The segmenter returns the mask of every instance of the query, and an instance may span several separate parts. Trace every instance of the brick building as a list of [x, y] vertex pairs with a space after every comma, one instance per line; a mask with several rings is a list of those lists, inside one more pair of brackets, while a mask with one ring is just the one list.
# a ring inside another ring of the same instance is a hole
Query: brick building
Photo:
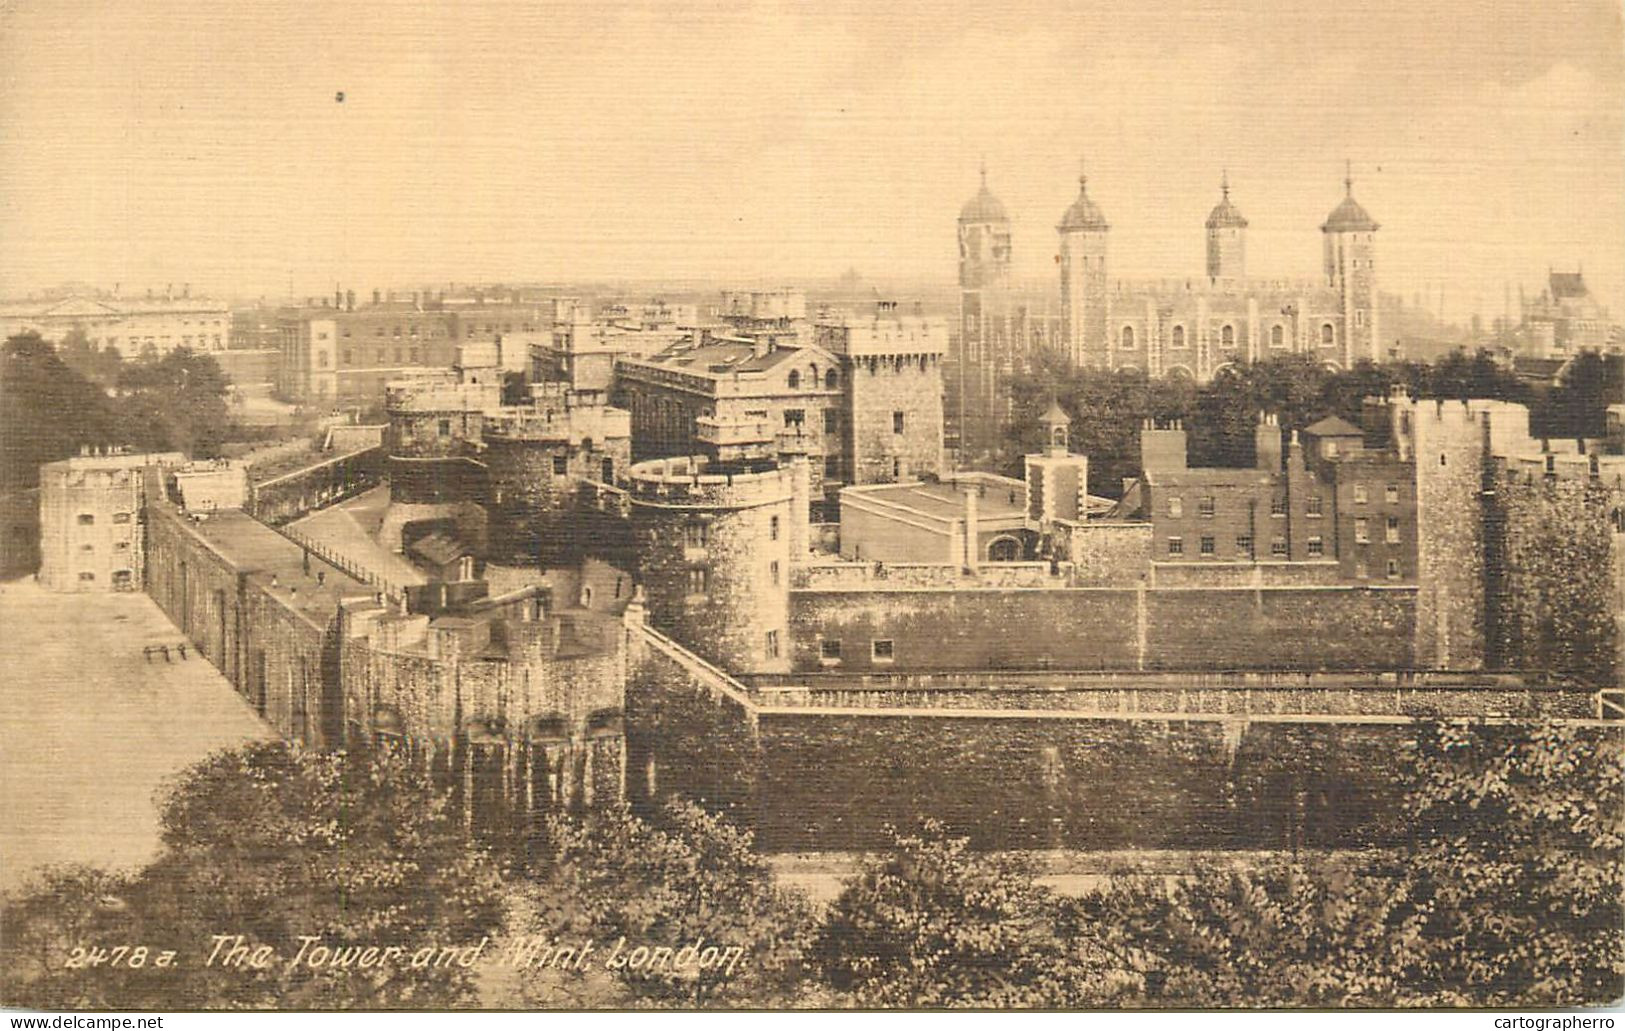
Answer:
[[185, 459], [180, 453], [92, 453], [88, 452], [40, 467], [40, 582], [55, 591], [130, 591], [142, 589], [145, 565], [144, 514], [147, 475], [157, 473], [160, 484], [163, 468], [183, 465]]
[[277, 347], [282, 352], [276, 390], [288, 401], [313, 404], [376, 403], [390, 381], [419, 370], [447, 370], [457, 361], [460, 345], [496, 342], [506, 335], [535, 334], [552, 325], [552, 303], [493, 299], [448, 300], [421, 292], [408, 299], [386, 299], [375, 290], [372, 304], [356, 308], [353, 292], [337, 294], [331, 299], [284, 311], [277, 320]]
[[1280, 425], [1267, 415], [1255, 426], [1256, 465], [1250, 469], [1188, 467], [1185, 460], [1186, 436], [1181, 425], [1149, 426], [1141, 429], [1143, 476], [1129, 493], [1140, 514], [1152, 523], [1153, 562], [1174, 564], [1301, 563], [1319, 566], [1327, 580], [1416, 582], [1416, 482], [1414, 465], [1387, 448], [1366, 448], [1364, 430], [1338, 418], [1325, 418], [1292, 435], [1283, 454]]

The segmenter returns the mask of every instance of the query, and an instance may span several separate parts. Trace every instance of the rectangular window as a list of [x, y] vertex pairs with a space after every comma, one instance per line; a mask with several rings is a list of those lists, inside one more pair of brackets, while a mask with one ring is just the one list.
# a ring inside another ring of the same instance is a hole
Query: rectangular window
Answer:
[[1354, 574], [1357, 579], [1368, 579], [1368, 567], [1364, 561], [1356, 562]]
[[825, 455], [824, 466], [824, 474], [827, 480], [838, 480], [840, 476], [840, 463], [839, 456], [832, 454]]
[[1253, 537], [1249, 534], [1241, 534], [1236, 536], [1235, 543], [1237, 554], [1241, 556], [1251, 556], [1253, 548]]
[[1272, 517], [1284, 517], [1287, 513], [1287, 503], [1285, 497], [1281, 496], [1272, 497], [1270, 513]]
[[905, 413], [901, 411], [894, 411], [892, 417], [894, 434], [901, 434], [904, 432], [905, 420]]
[[354, 354], [352, 349], [345, 349], [342, 353], [344, 365], [349, 366], [354, 365]]
[[1274, 536], [1271, 542], [1271, 556], [1277, 558], [1285, 558], [1288, 553], [1287, 540], [1281, 536]]
[[876, 662], [889, 662], [894, 660], [894, 642], [888, 639], [878, 640], [872, 640], [872, 659]]
[[565, 455], [554, 455], [552, 458], [552, 470], [554, 475], [559, 476], [567, 475], [568, 469], [568, 457]]
[[1399, 518], [1391, 516], [1386, 519], [1385, 538], [1386, 542], [1392, 544], [1396, 544], [1400, 542], [1399, 528]]
[[1182, 537], [1169, 537], [1167, 543], [1168, 554], [1174, 556], [1182, 555], [1184, 550]]
[[706, 546], [708, 535], [708, 526], [704, 523], [695, 522], [687, 524], [685, 528], [685, 543], [688, 548], [702, 548]]
[[787, 427], [799, 427], [805, 424], [804, 410], [800, 409], [786, 409], [783, 414], [784, 424]]
[[1399, 488], [1397, 484], [1388, 484], [1385, 488], [1385, 502], [1389, 504], [1397, 504], [1399, 501]]
[[1319, 495], [1308, 497], [1306, 504], [1306, 515], [1310, 517], [1319, 517], [1323, 514], [1322, 499]]
[[770, 580], [772, 585], [777, 586], [780, 581], [780, 564], [777, 560], [770, 562], [769, 566]]
[[1354, 503], [1359, 504], [1365, 504], [1368, 500], [1368, 494], [1366, 485], [1362, 483], [1356, 483], [1352, 489], [1352, 494]]
[[700, 568], [688, 569], [688, 594], [695, 596], [702, 596], [707, 593], [708, 583], [707, 570]]
[[451, 431], [451, 420], [442, 418], [438, 422], [438, 435], [442, 438], [450, 437]]
[[779, 634], [778, 630], [775, 629], [766, 631], [766, 653], [769, 658], [776, 658], [780, 655], [779, 646]]
[[77, 523], [80, 525], [93, 525], [95, 520], [93, 514], [86, 513], [82, 513], [77, 516]]
[[1307, 542], [1307, 554], [1312, 557], [1322, 557], [1324, 554], [1324, 544], [1323, 539], [1319, 536], [1310, 536]]
[[1388, 579], [1398, 579], [1400, 575], [1400, 569], [1398, 559], [1388, 559], [1386, 567], [1386, 575]]
[[1203, 517], [1212, 518], [1215, 514], [1216, 508], [1215, 499], [1211, 496], [1203, 496], [1199, 501], [1198, 508], [1199, 514]]
[[1212, 535], [1205, 535], [1200, 538], [1200, 552], [1203, 557], [1210, 557], [1216, 554], [1215, 539]]
[[1370, 542], [1368, 520], [1364, 518], [1357, 518], [1354, 522], [1354, 538], [1356, 543], [1365, 544]]
[[85, 582], [94, 581], [95, 577], [95, 574], [91, 572], [82, 572], [78, 575], [78, 579]]
[[827, 661], [838, 661], [841, 657], [841, 642], [837, 639], [820, 639], [820, 659]]
[[1172, 497], [1168, 499], [1167, 513], [1170, 518], [1181, 518], [1183, 513], [1182, 498], [1176, 497]]
[[113, 513], [112, 520], [113, 524], [128, 524], [131, 520], [131, 514], [126, 512]]
[[776, 515], [770, 517], [770, 539], [775, 540], [779, 539], [780, 531], [780, 517]]
[[827, 433], [833, 433], [838, 431], [839, 427], [839, 409], [825, 409], [823, 415], [824, 431]]

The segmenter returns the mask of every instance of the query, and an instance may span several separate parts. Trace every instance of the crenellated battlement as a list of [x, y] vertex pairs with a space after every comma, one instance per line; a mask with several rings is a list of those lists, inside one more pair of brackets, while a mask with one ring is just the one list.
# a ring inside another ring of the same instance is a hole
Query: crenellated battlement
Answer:
[[631, 437], [630, 413], [622, 409], [600, 406], [571, 407], [559, 409], [525, 407], [506, 407], [486, 414], [484, 421], [484, 435], [487, 440], [494, 438], [511, 441], [539, 441], [580, 443], [584, 440], [601, 441], [609, 439]]
[[753, 507], [788, 500], [793, 490], [793, 471], [769, 459], [714, 464], [705, 456], [682, 456], [647, 461], [633, 465], [628, 476], [630, 497], [633, 504], [666, 507], [725, 508]]

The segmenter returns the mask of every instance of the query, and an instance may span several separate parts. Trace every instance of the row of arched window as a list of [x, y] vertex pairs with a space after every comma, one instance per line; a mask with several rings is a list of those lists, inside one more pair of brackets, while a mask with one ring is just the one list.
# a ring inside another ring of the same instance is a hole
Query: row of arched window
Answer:
[[[1128, 350], [1134, 348], [1137, 342], [1134, 326], [1124, 325], [1121, 330], [1120, 339], [1121, 349]], [[1171, 348], [1181, 349], [1187, 346], [1187, 335], [1184, 325], [1175, 325], [1171, 332]], [[1334, 346], [1336, 341], [1335, 326], [1330, 322], [1324, 322], [1320, 328], [1320, 341], [1323, 346]], [[1236, 344], [1235, 326], [1226, 323], [1220, 330], [1220, 347], [1231, 348]], [[1270, 346], [1278, 348], [1286, 346], [1284, 327], [1277, 323], [1270, 328]]]
[[[825, 371], [822, 381], [825, 389], [837, 389], [839, 385], [839, 379], [837, 371], [832, 368]], [[791, 370], [788, 375], [788, 388], [793, 390], [802, 388], [803, 378], [800, 370]], [[810, 388], [816, 388], [820, 380], [817, 366], [813, 365], [809, 369], [807, 380]]]

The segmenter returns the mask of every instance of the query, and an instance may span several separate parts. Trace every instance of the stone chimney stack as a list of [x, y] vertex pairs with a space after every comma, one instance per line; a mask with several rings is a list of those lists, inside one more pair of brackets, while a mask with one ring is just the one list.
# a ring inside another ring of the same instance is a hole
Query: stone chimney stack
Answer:
[[1261, 411], [1255, 429], [1255, 445], [1256, 467], [1260, 470], [1274, 474], [1280, 474], [1282, 466], [1282, 440], [1277, 416]]

